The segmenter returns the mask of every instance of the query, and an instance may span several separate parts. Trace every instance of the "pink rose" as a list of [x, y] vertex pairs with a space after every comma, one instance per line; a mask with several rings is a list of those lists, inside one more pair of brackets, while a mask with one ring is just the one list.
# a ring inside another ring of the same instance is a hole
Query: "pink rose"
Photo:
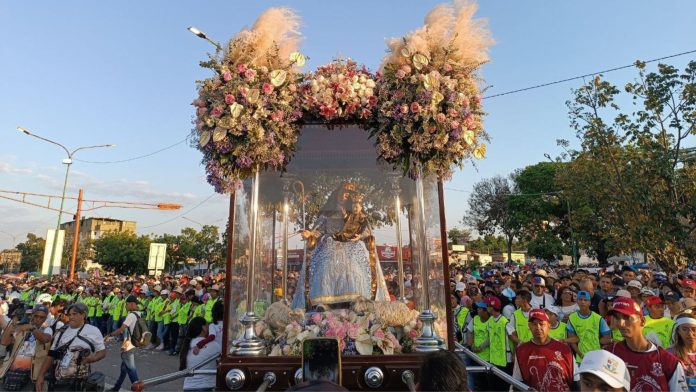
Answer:
[[371, 112], [367, 109], [363, 109], [361, 113], [361, 118], [363, 118], [365, 119], [370, 117], [371, 116]]
[[414, 339], [418, 337], [418, 334], [416, 330], [415, 329], [411, 329], [409, 332], [409, 336]]
[[211, 115], [215, 117], [219, 117], [222, 115], [223, 111], [221, 108], [217, 107], [216, 107], [211, 110]]
[[199, 107], [197, 110], [197, 114], [198, 116], [202, 116], [207, 112], [207, 108], [203, 107]]
[[403, 79], [406, 75], [403, 70], [399, 69], [396, 73], [395, 76], [399, 79]]
[[374, 95], [373, 95], [368, 98], [368, 104], [370, 107], [374, 107], [377, 103], [377, 97]]
[[283, 120], [284, 114], [282, 111], [276, 111], [271, 114], [271, 119], [276, 122], [279, 122]]
[[411, 112], [415, 113], [419, 113], [421, 108], [418, 102], [413, 102], [412, 104], [411, 102], [410, 108]]
[[294, 92], [296, 92], [297, 88], [298, 87], [294, 84], [292, 84], [288, 85], [288, 87], [289, 91]]
[[443, 68], [443, 69], [445, 72], [449, 72], [452, 71], [453, 68], [451, 64], [447, 63], [446, 62]]
[[400, 112], [403, 114], [407, 114], [409, 110], [409, 109], [408, 105], [404, 104], [402, 104], [400, 108]]
[[411, 67], [407, 65], [405, 65], [401, 67], [401, 70], [406, 74], [410, 74], [411, 72]]
[[230, 81], [232, 78], [232, 74], [229, 72], [224, 72], [223, 75], [223, 80], [226, 81]]
[[262, 89], [265, 95], [266, 93], [267, 95], [272, 93], [274, 88], [272, 84], [266, 82], [266, 83], [263, 84]]
[[450, 124], [450, 128], [452, 129], [456, 129], [459, 128], [460, 123], [456, 121], [452, 121]]
[[380, 339], [384, 339], [385, 337], [385, 332], [380, 329], [379, 329], [375, 331], [374, 336], [376, 338]]
[[476, 124], [474, 120], [474, 117], [470, 114], [465, 118], [464, 123], [464, 124], [468, 129], [472, 130], [476, 128]]
[[322, 318], [321, 314], [317, 313], [314, 313], [311, 317], [312, 320], [315, 325], [319, 325], [321, 323], [322, 319]]
[[250, 80], [254, 78], [256, 74], [256, 71], [252, 69], [247, 69], [244, 74], [245, 78]]
[[199, 99], [194, 100], [192, 104], [193, 105], [200, 108], [206, 106], [206, 102], [202, 99], [199, 98]]
[[224, 99], [226, 104], [230, 105], [231, 104], [235, 102], [236, 100], [234, 96], [235, 95], [227, 94], [226, 94]]
[[478, 105], [480, 105], [482, 100], [482, 97], [480, 95], [476, 95], [474, 98], [475, 103]]
[[439, 123], [443, 123], [446, 119], [446, 115], [443, 113], [438, 113], [436, 117], [436, 121]]
[[247, 68], [245, 64], [243, 63], [239, 63], [236, 68], [237, 72], [241, 74], [246, 72]]

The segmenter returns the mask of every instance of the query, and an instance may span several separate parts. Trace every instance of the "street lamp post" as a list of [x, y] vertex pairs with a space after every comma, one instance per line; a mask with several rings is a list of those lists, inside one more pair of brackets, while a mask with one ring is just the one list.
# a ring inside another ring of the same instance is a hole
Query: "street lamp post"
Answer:
[[58, 237], [63, 210], [70, 166], [73, 162], [73, 156], [80, 150], [107, 147], [115, 147], [114, 144], [95, 145], [78, 147], [71, 152], [63, 145], [59, 143], [35, 134], [26, 129], [21, 127], [17, 127], [17, 130], [25, 134], [58, 146], [62, 148], [67, 153], [67, 158], [63, 159], [62, 163], [66, 165], [66, 169], [58, 217], [56, 228], [54, 234], [53, 242], [49, 262], [48, 276], [50, 277], [53, 272], [53, 261], [57, 247]]

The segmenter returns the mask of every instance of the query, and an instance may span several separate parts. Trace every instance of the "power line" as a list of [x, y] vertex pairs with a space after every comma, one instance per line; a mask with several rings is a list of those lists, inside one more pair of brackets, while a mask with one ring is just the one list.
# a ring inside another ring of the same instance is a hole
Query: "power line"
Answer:
[[[635, 63], [632, 64], [609, 69], [587, 74], [564, 79], [552, 82], [540, 84], [528, 87], [492, 95], [481, 98], [485, 99], [503, 96], [549, 86], [579, 79], [624, 69], [634, 67]], [[663, 57], [645, 61], [642, 63], [650, 63], [666, 59], [672, 58], [689, 54], [696, 53], [696, 50], [692, 50], [685, 52], [679, 53]]]
[[181, 144], [188, 140], [188, 135], [187, 137], [171, 145], [150, 153], [143, 155], [121, 160], [107, 161], [92, 161], [77, 159], [73, 160], [78, 161], [85, 163], [98, 164], [105, 164], [122, 163], [144, 158], [149, 157], [158, 153], [165, 151]]
[[141, 227], [141, 229], [146, 229], [163, 225], [164, 224], [169, 223], [184, 216], [202, 205], [212, 198], [217, 193], [213, 193], [205, 199], [203, 200], [199, 203], [188, 210], [177, 216], [170, 219], [157, 224]]

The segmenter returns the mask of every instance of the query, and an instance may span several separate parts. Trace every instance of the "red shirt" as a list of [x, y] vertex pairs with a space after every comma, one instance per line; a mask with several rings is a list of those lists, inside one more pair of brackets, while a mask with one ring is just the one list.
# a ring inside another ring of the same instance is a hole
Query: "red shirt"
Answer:
[[670, 391], [669, 382], [677, 367], [678, 359], [673, 355], [659, 346], [657, 350], [653, 350], [646, 352], [635, 352], [628, 348], [625, 342], [619, 342], [610, 346], [608, 350], [616, 355], [624, 361], [631, 377], [631, 392], [646, 391]]
[[531, 387], [539, 391], [570, 391], [571, 384], [573, 379], [574, 359], [572, 352], [569, 346], [552, 339], [549, 343], [543, 346], [535, 344], [531, 341], [520, 345], [516, 350], [516, 359], [523, 381]]

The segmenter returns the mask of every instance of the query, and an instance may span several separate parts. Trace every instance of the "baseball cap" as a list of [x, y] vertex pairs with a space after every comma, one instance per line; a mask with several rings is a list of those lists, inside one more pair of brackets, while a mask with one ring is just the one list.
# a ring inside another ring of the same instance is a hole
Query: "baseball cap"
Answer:
[[169, 295], [170, 291], [166, 289], [165, 289], [163, 290], [162, 290], [160, 294], [163, 295]]
[[633, 267], [626, 265], [624, 266], [623, 266], [621, 270], [622, 272], [624, 271], [628, 271], [635, 272], [635, 269]]
[[640, 293], [642, 295], [652, 296], [656, 294], [653, 291], [646, 287], [647, 288], [643, 288]]
[[547, 272], [545, 270], [541, 269], [537, 269], [535, 272], [535, 275], [542, 277], [546, 277], [547, 276]]
[[616, 296], [617, 297], [631, 298], [631, 293], [627, 290], [622, 289], [617, 291]]
[[649, 297], [645, 300], [645, 304], [648, 306], [653, 305], [664, 304], [664, 303], [660, 297], [654, 295]]
[[44, 312], [47, 316], [49, 312], [47, 307], [44, 305], [37, 305], [33, 308], [33, 312]]
[[479, 301], [475, 303], [475, 306], [478, 308], [486, 309], [487, 306], [485, 302], [483, 301]]
[[581, 299], [591, 300], [591, 297], [589, 292], [587, 291], [578, 291], [577, 296], [578, 299], [583, 298]]
[[624, 361], [617, 356], [605, 350], [597, 350], [586, 353], [578, 369], [578, 374], [588, 373], [595, 375], [614, 388], [623, 388], [627, 391], [630, 391], [631, 383], [630, 375], [627, 369]]
[[642, 312], [640, 307], [633, 299], [629, 298], [619, 297], [613, 303], [612, 309], [609, 313], [617, 312], [628, 316], [635, 315], [642, 316]]
[[691, 279], [683, 279], [681, 282], [681, 286], [686, 287], [693, 288], [691, 289], [696, 289], [696, 281], [695, 281]]
[[548, 316], [544, 310], [542, 309], [532, 309], [529, 313], [528, 319], [530, 322], [534, 319], [535, 319], [548, 322], [549, 320]]
[[476, 277], [469, 275], [466, 280], [467, 283], [476, 284], [477, 282], [477, 281]]
[[680, 299], [678, 294], [677, 294], [673, 292], [668, 292], [668, 293], [664, 295], [665, 302], [666, 301], [677, 301]]
[[534, 285], [538, 285], [545, 286], [545, 282], [544, 278], [543, 278], [539, 276], [532, 278], [532, 284]]
[[129, 295], [126, 299], [125, 303], [138, 303], [138, 299], [133, 295]]
[[632, 280], [628, 282], [627, 287], [633, 287], [639, 289], [639, 290], [642, 289], [642, 285], [640, 281], [636, 280]]
[[624, 279], [620, 277], [617, 277], [613, 279], [612, 280], [613, 285], [619, 287], [623, 287], [625, 284]]
[[555, 306], [548, 306], [544, 309], [547, 313], [548, 312], [555, 314], [556, 316], [560, 316], [561, 311], [559, 307]]
[[488, 297], [484, 300], [486, 305], [493, 308], [497, 310], [501, 310], [501, 300], [494, 296], [489, 296], [491, 297]]
[[466, 284], [460, 281], [461, 282], [457, 282], [455, 289], [455, 291], [465, 291], [466, 289]]

